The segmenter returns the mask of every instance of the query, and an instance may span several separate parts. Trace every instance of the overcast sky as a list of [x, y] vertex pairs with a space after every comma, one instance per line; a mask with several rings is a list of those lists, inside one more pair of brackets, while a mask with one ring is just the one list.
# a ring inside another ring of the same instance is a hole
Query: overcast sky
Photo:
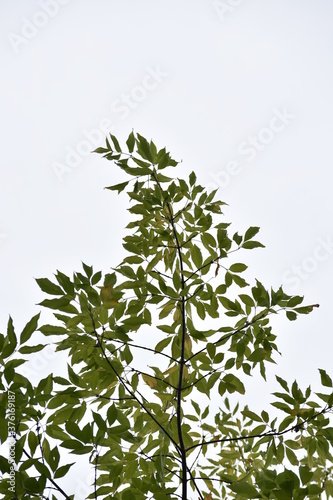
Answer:
[[320, 308], [293, 323], [284, 318], [278, 321], [278, 343], [283, 356], [273, 371], [291, 381], [296, 377], [302, 383], [319, 387], [318, 367], [331, 370], [332, 347], [333, 195], [332, 153], [333, 81], [333, 3], [329, 0], [159, 0], [1, 0], [0, 10], [2, 75], [1, 81], [0, 284], [0, 328], [4, 330], [10, 312], [19, 331], [39, 309], [36, 304], [44, 299], [33, 279], [51, 276], [58, 269], [68, 274], [80, 269], [82, 261], [106, 272], [123, 258], [121, 239], [128, 217], [126, 196], [118, 196], [102, 188], [124, 178], [110, 163], [88, 152], [101, 144], [110, 130], [123, 141], [133, 129], [184, 161], [178, 168], [180, 178], [195, 169], [200, 183], [219, 189], [219, 197], [228, 203], [226, 218], [240, 233], [253, 224], [261, 227], [260, 238], [267, 248], [240, 254], [239, 260], [250, 264], [249, 277], [260, 279], [264, 285], [277, 287], [284, 283], [288, 293], [305, 295], [305, 303], [320, 303]]

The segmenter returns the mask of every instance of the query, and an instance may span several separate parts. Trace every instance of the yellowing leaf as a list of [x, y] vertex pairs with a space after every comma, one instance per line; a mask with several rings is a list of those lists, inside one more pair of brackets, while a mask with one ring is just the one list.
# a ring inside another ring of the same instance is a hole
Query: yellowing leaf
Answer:
[[177, 365], [173, 365], [173, 366], [169, 368], [169, 369], [164, 372], [163, 371], [163, 375], [171, 374], [175, 372], [175, 369], [176, 371], [178, 367]]
[[185, 354], [186, 356], [190, 356], [192, 351], [192, 342], [190, 337], [187, 333], [185, 339]]
[[142, 377], [144, 381], [148, 386], [152, 388], [156, 388], [157, 387], [157, 383], [156, 379], [148, 375], [144, 374], [142, 374]]
[[113, 292], [113, 287], [112, 285], [108, 285], [101, 288], [101, 290], [100, 295], [103, 302], [107, 302], [108, 301], [112, 298]]
[[180, 316], [180, 311], [179, 307], [177, 307], [174, 312], [173, 318], [174, 322], [177, 322], [179, 320]]

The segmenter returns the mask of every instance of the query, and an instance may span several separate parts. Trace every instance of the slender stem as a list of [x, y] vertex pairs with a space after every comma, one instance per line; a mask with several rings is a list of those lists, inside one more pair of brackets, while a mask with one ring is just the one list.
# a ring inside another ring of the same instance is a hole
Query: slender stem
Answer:
[[177, 388], [166, 380], [155, 375], [150, 374], [140, 370], [133, 368], [130, 370], [138, 374], [145, 375], [157, 381], [159, 381], [163, 383], [169, 387], [175, 390], [177, 390]]
[[[181, 423], [182, 423], [182, 386], [183, 376], [185, 361], [185, 342], [186, 328], [185, 305], [185, 301], [183, 296], [182, 298], [181, 310], [182, 312], [182, 328], [181, 351], [179, 377], [177, 392], [177, 423], [178, 435], [180, 447], [182, 458], [182, 496], [183, 500], [187, 500], [187, 469], [186, 450], [185, 445], [183, 439]], [[182, 290], [184, 287], [184, 281], [182, 277]]]
[[[171, 356], [170, 356], [165, 353], [156, 351], [156, 349], [148, 348], [148, 347], [135, 344], [134, 344], [130, 342], [125, 342], [121, 340], [115, 339], [111, 338], [107, 338], [107, 340], [109, 340], [113, 342], [120, 343], [123, 345], [126, 345], [131, 347], [148, 351], [153, 353], [159, 355], [163, 356], [175, 362], [177, 361], [176, 359]], [[109, 352], [112, 354], [115, 351]]]
[[219, 257], [213, 258], [207, 263], [198, 268], [190, 274], [191, 275], [187, 277], [185, 281], [186, 282], [190, 279], [195, 275], [199, 273], [200, 271], [208, 266], [209, 266], [214, 262], [218, 261], [221, 257], [221, 254]]
[[98, 462], [99, 454], [98, 456], [97, 445], [96, 448], [95, 465], [94, 470], [95, 468], [94, 477], [94, 490], [95, 500], [97, 500], [98, 497], [97, 492], [97, 478]]
[[297, 432], [304, 427], [305, 424], [318, 417], [319, 415], [327, 413], [333, 407], [327, 406], [324, 409], [301, 422], [291, 426], [286, 429], [282, 431], [275, 431], [274, 429], [263, 433], [241, 436], [210, 440], [212, 441], [202, 441], [187, 448], [187, 452], [195, 448], [204, 446], [205, 445], [220, 443], [231, 442], [236, 442], [244, 440], [257, 438], [268, 437], [277, 437], [293, 431]]
[[[182, 429], [182, 400], [183, 378], [185, 362], [185, 341], [187, 329], [186, 328], [186, 321], [185, 298], [183, 295], [181, 298], [181, 314], [182, 318], [181, 323], [181, 350], [179, 364], [179, 374], [177, 390], [177, 406], [176, 410], [177, 422], [177, 427], [180, 451], [182, 463], [182, 500], [187, 500], [187, 475], [188, 469], [187, 464], [186, 449], [183, 438]], [[165, 202], [170, 216], [169, 221], [171, 225], [176, 245], [180, 268], [181, 280], [181, 290], [185, 290], [185, 284], [183, 262], [181, 247], [175, 225], [175, 219], [169, 202]], [[154, 170], [153, 177], [162, 193], [163, 191]]]
[[[219, 341], [215, 342], [215, 344], [217, 347], [223, 338], [223, 342], [224, 341], [230, 338], [234, 335], [254, 324], [268, 315], [271, 314], [269, 311], [263, 311], [263, 312], [262, 316], [258, 317], [254, 320], [248, 321], [241, 327], [237, 329], [225, 334]], [[187, 364], [191, 359], [192, 359], [201, 353], [206, 351], [206, 347], [191, 355], [186, 361]]]

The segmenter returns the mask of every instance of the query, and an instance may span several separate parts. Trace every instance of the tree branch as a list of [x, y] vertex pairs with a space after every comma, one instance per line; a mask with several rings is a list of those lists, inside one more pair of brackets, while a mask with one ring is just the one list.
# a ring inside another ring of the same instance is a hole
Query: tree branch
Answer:
[[129, 388], [127, 384], [119, 374], [112, 364], [109, 359], [106, 355], [105, 351], [97, 333], [94, 319], [91, 310], [89, 310], [89, 314], [91, 318], [92, 322], [93, 329], [98, 345], [102, 352], [104, 358], [109, 365], [112, 370], [121, 384], [122, 384], [124, 388], [133, 398], [139, 405], [150, 417], [158, 426], [169, 438], [172, 443], [173, 443], [179, 454], [181, 454], [180, 448], [178, 444], [174, 439], [166, 430], [163, 426], [145, 406], [137, 397], [133, 391]]
[[[47, 478], [53, 485], [66, 499], [67, 500], [71, 500], [71, 499], [59, 485], [51, 478]], [[32, 458], [28, 452], [23, 448], [22, 447], [22, 451], [27, 458], [32, 459]]]
[[292, 431], [296, 431], [297, 432], [304, 427], [304, 425], [314, 419], [320, 415], [324, 414], [329, 411], [333, 407], [326, 406], [323, 410], [313, 415], [307, 419], [300, 423], [298, 423], [282, 431], [277, 431], [273, 430], [263, 433], [244, 436], [240, 436], [229, 438], [216, 439], [209, 441], [203, 441], [187, 448], [186, 451], [187, 452], [197, 447], [212, 444], [230, 442], [235, 442], [250, 439], [266, 437], [278, 437], [283, 435]]
[[[177, 393], [177, 406], [176, 410], [177, 418], [177, 425], [180, 453], [181, 451], [182, 465], [182, 499], [187, 500], [187, 474], [188, 468], [187, 463], [186, 450], [183, 438], [182, 429], [182, 389], [185, 360], [185, 349], [186, 327], [186, 321], [185, 298], [183, 295], [181, 298], [181, 313], [182, 317], [181, 324], [181, 351], [179, 363], [179, 375]], [[176, 228], [172, 209], [168, 201], [166, 204], [169, 214], [173, 233], [176, 245], [180, 268], [181, 280], [181, 290], [185, 290], [185, 281], [183, 271], [183, 261], [181, 249]], [[162, 194], [163, 192], [161, 186], [157, 178], [155, 170], [154, 171], [153, 176]]]

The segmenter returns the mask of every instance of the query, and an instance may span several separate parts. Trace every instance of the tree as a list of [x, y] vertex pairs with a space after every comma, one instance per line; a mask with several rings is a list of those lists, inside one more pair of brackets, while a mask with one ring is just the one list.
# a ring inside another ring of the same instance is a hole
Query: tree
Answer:
[[[221, 211], [223, 203], [197, 183], [195, 172], [191, 173], [188, 181], [167, 176], [163, 171], [177, 165], [165, 149], [159, 150], [142, 136], [130, 133], [125, 153], [113, 135], [96, 152], [122, 169], [131, 179], [107, 188], [120, 193], [126, 189], [131, 202], [129, 212], [137, 218], [128, 224], [129, 234], [122, 240], [126, 255], [121, 263], [104, 276], [86, 264], [71, 278], [58, 270], [54, 282], [46, 278], [37, 279], [38, 286], [49, 296], [39, 304], [54, 311], [55, 323], [38, 327], [39, 314], [33, 317], [17, 337], [10, 317], [6, 336], [0, 336], [1, 364], [1, 442], [15, 446], [17, 469], [14, 477], [12, 461], [0, 456], [0, 491], [4, 499], [47, 498], [74, 498], [73, 491], [64, 491], [61, 478], [70, 476], [72, 463], [65, 464], [69, 454], [88, 457], [95, 476], [88, 498], [126, 500], [157, 499], [295, 499], [333, 497], [332, 458], [333, 429], [329, 417], [333, 403], [332, 380], [323, 369], [319, 370], [323, 392], [312, 394], [310, 386], [303, 391], [296, 381], [291, 384], [276, 375], [281, 390], [275, 394], [273, 418], [265, 409], [259, 413], [250, 410], [247, 404], [240, 407], [235, 398], [244, 398], [246, 377], [257, 374], [265, 379], [265, 368], [278, 351], [270, 317], [281, 311], [292, 321], [302, 314], [307, 314], [319, 305], [302, 306], [303, 297], [287, 295], [282, 288], [267, 290], [258, 279], [251, 287], [241, 275], [248, 266], [233, 260], [233, 252], [264, 247], [254, 239], [260, 228], [251, 226], [243, 235], [230, 233]], [[67, 376], [49, 374], [34, 387], [19, 368], [33, 354], [44, 349], [51, 341], [68, 354]], [[47, 337], [45, 344], [32, 341], [41, 334]]]

